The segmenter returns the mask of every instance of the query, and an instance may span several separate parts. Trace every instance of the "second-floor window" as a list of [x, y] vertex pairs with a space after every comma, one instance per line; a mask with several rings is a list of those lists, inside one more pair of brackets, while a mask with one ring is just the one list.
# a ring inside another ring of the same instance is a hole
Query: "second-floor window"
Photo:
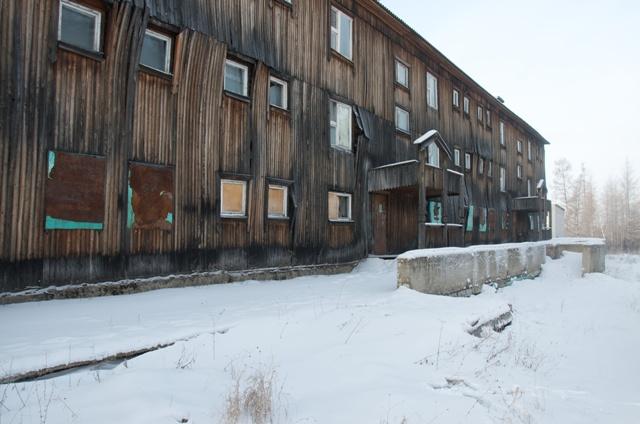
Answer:
[[506, 171], [504, 167], [500, 167], [500, 182], [499, 180], [500, 187], [500, 191], [502, 192], [506, 192]]
[[288, 86], [287, 82], [272, 76], [270, 77], [269, 96], [270, 105], [281, 109], [288, 110]]
[[100, 52], [101, 48], [101, 36], [102, 12], [98, 10], [67, 0], [62, 0], [60, 3], [58, 35], [58, 40], [62, 42], [79, 48], [85, 50], [95, 52]]
[[532, 196], [532, 183], [531, 179], [527, 179], [527, 196], [530, 197]]
[[465, 169], [469, 171], [471, 170], [472, 166], [472, 158], [470, 153], [465, 153]]
[[517, 151], [518, 153], [522, 153], [522, 142], [521, 140], [517, 140], [516, 143]]
[[501, 120], [499, 124], [500, 138], [500, 144], [503, 146], [507, 145], [506, 144], [505, 125], [506, 124], [502, 121]]
[[483, 173], [484, 175], [484, 160], [483, 158], [479, 158], [478, 161], [478, 173], [482, 175]]
[[493, 177], [493, 161], [489, 160], [491, 161], [488, 161], [487, 170], [487, 176], [489, 177]]
[[352, 18], [337, 8], [335, 7], [331, 7], [331, 48], [346, 58], [350, 60], [352, 59], [352, 32], [353, 22]]
[[151, 30], [147, 29], [144, 37], [140, 61], [141, 64], [147, 67], [158, 71], [167, 74], [171, 73], [172, 38], [164, 34]]
[[247, 66], [231, 60], [226, 60], [224, 74], [224, 90], [241, 96], [248, 97], [248, 68]]
[[409, 112], [400, 107], [396, 106], [395, 111], [396, 129], [405, 132], [410, 132], [410, 116]]
[[522, 165], [518, 164], [516, 169], [517, 173], [517, 177], [518, 179], [522, 179], [523, 175], [523, 170]]
[[458, 167], [460, 167], [461, 163], [461, 153], [460, 149], [454, 149], [454, 165]]
[[395, 72], [396, 78], [396, 83], [406, 88], [409, 88], [409, 67], [402, 62], [396, 59], [395, 64], [396, 68]]
[[438, 109], [438, 88], [437, 79], [432, 73], [427, 73], [427, 102], [428, 106], [434, 109]]
[[436, 143], [432, 141], [427, 147], [427, 163], [431, 166], [438, 168], [440, 167], [440, 149]]
[[331, 146], [337, 148], [348, 150], [351, 150], [352, 144], [352, 109], [349, 105], [332, 100], [330, 102], [330, 136]]

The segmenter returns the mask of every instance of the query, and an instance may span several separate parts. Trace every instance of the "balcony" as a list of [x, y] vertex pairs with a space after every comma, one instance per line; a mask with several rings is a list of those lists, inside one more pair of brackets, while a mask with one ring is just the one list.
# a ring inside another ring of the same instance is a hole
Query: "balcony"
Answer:
[[512, 201], [512, 210], [516, 212], [539, 212], [544, 210], [551, 211], [551, 201], [538, 197], [521, 197], [519, 198], [514, 198]]

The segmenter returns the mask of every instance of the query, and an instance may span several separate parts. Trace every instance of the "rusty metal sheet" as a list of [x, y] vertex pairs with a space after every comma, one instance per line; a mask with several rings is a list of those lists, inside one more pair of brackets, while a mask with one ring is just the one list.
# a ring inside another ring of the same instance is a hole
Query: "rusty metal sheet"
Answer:
[[61, 229], [74, 230], [85, 229], [102, 230], [104, 225], [105, 203], [105, 158], [101, 156], [95, 156], [53, 151], [48, 151], [48, 168], [45, 195], [45, 230]]
[[174, 182], [174, 170], [170, 167], [136, 163], [129, 163], [128, 200], [128, 228], [144, 230], [163, 230], [170, 231], [173, 225], [174, 215], [174, 202], [173, 198]]

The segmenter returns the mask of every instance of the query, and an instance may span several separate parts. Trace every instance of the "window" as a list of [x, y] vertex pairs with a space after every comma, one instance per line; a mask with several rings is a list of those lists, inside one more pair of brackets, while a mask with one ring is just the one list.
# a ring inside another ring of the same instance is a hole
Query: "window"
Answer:
[[350, 194], [334, 192], [328, 192], [328, 213], [330, 221], [351, 221], [352, 217], [352, 209], [351, 205], [352, 201], [352, 195]]
[[486, 110], [486, 123], [487, 127], [490, 127], [491, 125], [491, 112], [490, 110]]
[[288, 188], [285, 186], [273, 185], [269, 185], [268, 190], [268, 218], [287, 218], [288, 214], [287, 212], [288, 208]]
[[438, 93], [437, 78], [433, 75], [431, 73], [427, 73], [427, 100], [428, 106], [434, 109], [438, 109]]
[[516, 143], [517, 145], [517, 151], [518, 153], [522, 153], [522, 142], [519, 140], [518, 139]]
[[477, 116], [478, 122], [482, 122], [483, 120], [483, 110], [482, 106], [478, 106], [477, 111]]
[[500, 167], [500, 182], [499, 180], [500, 187], [500, 191], [502, 192], [506, 192], [506, 171], [504, 167]]
[[147, 29], [144, 37], [141, 55], [140, 63], [147, 67], [167, 74], [171, 73], [172, 38], [168, 36], [152, 30]]
[[330, 130], [331, 146], [342, 149], [351, 150], [352, 146], [352, 110], [351, 106], [336, 101], [330, 100]]
[[221, 182], [221, 217], [246, 217], [246, 191], [247, 185], [246, 181], [222, 179]]
[[517, 177], [518, 179], [522, 179], [523, 175], [522, 169], [522, 165], [518, 164], [517, 167]]
[[474, 223], [474, 206], [470, 205], [467, 210], [467, 212], [466, 231], [469, 232], [473, 231]]
[[272, 76], [270, 77], [269, 96], [270, 105], [277, 107], [284, 110], [288, 109], [288, 83]]
[[432, 224], [442, 224], [442, 203], [437, 201], [428, 201], [427, 207], [428, 217], [428, 222]]
[[489, 177], [493, 177], [493, 162], [491, 161], [488, 162], [487, 175]]
[[405, 110], [400, 107], [396, 106], [395, 110], [396, 128], [397, 129], [404, 132], [409, 132], [410, 127], [409, 116], [410, 118], [409, 112]]
[[428, 156], [427, 161], [428, 165], [438, 168], [440, 167], [440, 150], [436, 143], [432, 141], [427, 147], [427, 152]]
[[468, 116], [470, 113], [470, 102], [469, 98], [465, 96], [463, 100], [463, 108], [464, 114]]
[[487, 232], [487, 208], [480, 208], [479, 213], [480, 211], [479, 218], [479, 232]]
[[396, 82], [405, 88], [409, 88], [409, 67], [397, 59], [395, 62], [396, 70]]
[[352, 18], [335, 7], [331, 7], [331, 48], [343, 56], [350, 60], [352, 59], [352, 28], [353, 22]]
[[101, 48], [101, 35], [102, 13], [98, 10], [93, 9], [67, 0], [61, 0], [60, 5], [58, 36], [58, 40], [65, 43], [88, 51], [99, 52]]
[[454, 164], [455, 166], [460, 167], [461, 163], [461, 153], [460, 149], [454, 149]]
[[246, 97], [248, 96], [248, 67], [239, 63], [230, 60], [226, 60], [224, 74], [224, 90], [236, 94]]
[[480, 175], [484, 174], [484, 160], [483, 158], [479, 158], [478, 161], [478, 172]]
[[529, 141], [527, 142], [528, 152], [528, 160], [531, 161], [532, 159], [532, 145], [531, 141]]
[[469, 171], [470, 169], [471, 171], [472, 163], [472, 157], [470, 153], [465, 153], [465, 169]]
[[505, 123], [502, 121], [501, 120], [499, 124], [500, 132], [500, 143], [503, 147], [504, 146], [506, 145], [505, 134]]
[[459, 108], [460, 106], [460, 101], [459, 96], [460, 98], [459, 91], [455, 89], [453, 90], [452, 99], [453, 105], [455, 108]]
[[527, 195], [528, 197], [532, 197], [532, 183], [531, 179], [527, 179]]

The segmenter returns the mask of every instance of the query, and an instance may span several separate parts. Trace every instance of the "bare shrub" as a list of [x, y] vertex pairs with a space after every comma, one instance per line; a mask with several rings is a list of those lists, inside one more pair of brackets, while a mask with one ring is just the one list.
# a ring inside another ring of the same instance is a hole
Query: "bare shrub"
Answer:
[[225, 407], [223, 414], [223, 423], [228, 424], [250, 423], [255, 424], [276, 424], [286, 415], [286, 410], [281, 405], [281, 399], [282, 387], [278, 388], [276, 384], [276, 372], [272, 370], [265, 371], [260, 369], [255, 370], [244, 379], [244, 373], [231, 369], [233, 384], [226, 398]]

